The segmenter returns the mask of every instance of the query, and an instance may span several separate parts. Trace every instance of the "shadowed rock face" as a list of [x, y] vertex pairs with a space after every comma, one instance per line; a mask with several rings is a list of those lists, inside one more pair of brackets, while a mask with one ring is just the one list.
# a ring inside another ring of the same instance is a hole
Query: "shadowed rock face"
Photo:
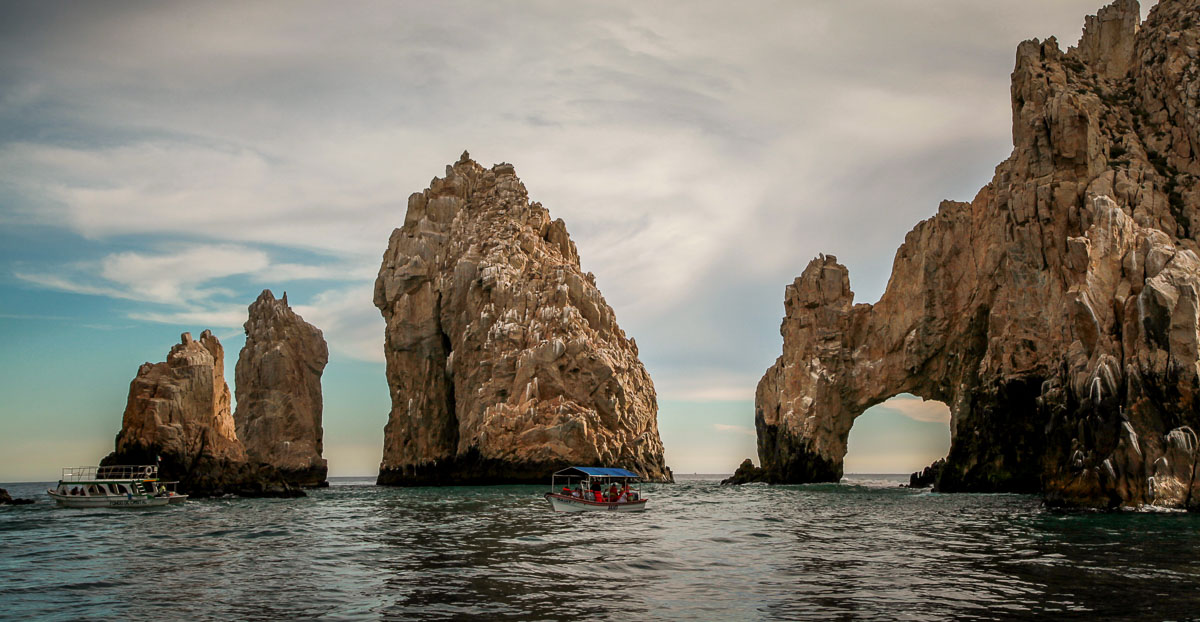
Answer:
[[1136, 1], [1121, 0], [1088, 19], [1080, 45], [1063, 54], [1054, 40], [1023, 42], [1018, 48], [1012, 86], [1014, 152], [971, 203], [943, 202], [935, 216], [916, 225], [897, 252], [887, 290], [875, 305], [854, 304], [847, 270], [831, 256], [819, 257], [785, 290], [784, 352], [759, 383], [755, 398], [760, 460], [772, 482], [832, 481], [840, 478], [850, 426], [865, 409], [903, 391], [950, 406], [952, 445], [935, 485], [943, 491], [1041, 491], [1053, 505], [1100, 507], [1151, 504], [1198, 508], [1197, 457], [1198, 323], [1200, 268], [1196, 253], [1200, 128], [1200, 19], [1200, 0], [1162, 0], [1141, 25]]
[[270, 290], [265, 290], [250, 307], [248, 319], [244, 326], [247, 338], [236, 365], [235, 378], [237, 409], [234, 415], [238, 435], [251, 462], [264, 463], [276, 468], [290, 484], [305, 487], [327, 486], [327, 462], [322, 456], [323, 443], [321, 376], [328, 359], [328, 350], [321, 331], [305, 321], [288, 306], [285, 294], [282, 300], [276, 300]]
[[374, 301], [386, 320], [386, 364], [393, 405], [386, 429], [379, 484], [401, 485], [524, 482], [545, 482], [550, 472], [571, 464], [625, 467], [651, 480], [670, 480], [656, 423], [657, 404], [652, 382], [637, 357], [637, 345], [622, 333], [590, 274], [581, 273], [578, 254], [562, 220], [553, 220], [540, 204], [532, 203], [510, 164], [485, 169], [464, 155], [426, 190], [410, 196], [404, 226], [392, 233], [376, 283]]
[[217, 338], [207, 329], [196, 342], [189, 333], [182, 333], [181, 342], [172, 348], [165, 362], [143, 364], [131, 384], [121, 430], [116, 439], [116, 450], [102, 461], [101, 465], [136, 464], [154, 464], [159, 460], [161, 480], [178, 480], [180, 490], [200, 497], [230, 493], [251, 496], [303, 496], [302, 492], [287, 486], [273, 469], [259, 467], [250, 463], [236, 433], [230, 410], [230, 393], [224, 378], [224, 351]]

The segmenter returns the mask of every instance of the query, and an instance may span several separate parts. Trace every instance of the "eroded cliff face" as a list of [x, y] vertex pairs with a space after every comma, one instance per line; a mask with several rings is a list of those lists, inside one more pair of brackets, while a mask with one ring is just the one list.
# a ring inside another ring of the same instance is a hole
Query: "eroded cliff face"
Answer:
[[392, 233], [376, 283], [374, 300], [387, 323], [385, 351], [392, 406], [385, 437], [379, 484], [401, 485], [468, 483], [545, 482], [549, 472], [570, 464], [614, 466], [631, 469], [651, 480], [670, 480], [657, 427], [657, 404], [652, 382], [637, 357], [637, 344], [623, 334], [590, 273], [581, 273], [578, 254], [562, 220], [553, 220], [540, 204], [532, 203], [510, 164], [484, 168], [464, 155], [428, 188], [410, 197], [404, 225]]
[[121, 430], [116, 439], [116, 450], [101, 461], [102, 465], [159, 463], [161, 480], [178, 480], [180, 490], [199, 497], [229, 493], [260, 496], [293, 496], [298, 492], [287, 486], [272, 469], [262, 469], [250, 463], [236, 433], [234, 420], [230, 412], [230, 393], [224, 378], [224, 351], [218, 339], [207, 330], [195, 341], [188, 332], [182, 334], [180, 343], [172, 347], [165, 362], [143, 364], [131, 384]]
[[276, 467], [288, 482], [303, 487], [327, 486], [327, 462], [322, 456], [323, 442], [321, 377], [328, 360], [327, 345], [320, 330], [305, 321], [288, 306], [285, 292], [283, 299], [277, 301], [270, 290], [264, 290], [255, 302], [250, 305], [248, 319], [244, 326], [247, 338], [235, 368], [237, 407], [234, 417], [237, 435], [251, 461]]
[[1200, 485], [1197, 481], [1198, 300], [1200, 269], [1196, 253], [1200, 128], [1200, 0], [1162, 0], [1141, 25], [1136, 1], [1120, 0], [1089, 19], [1079, 45], [1063, 53], [1054, 40], [1024, 42], [1018, 48], [1012, 86], [1014, 152], [971, 203], [943, 202], [935, 216], [916, 225], [897, 252], [887, 290], [875, 305], [854, 304], [847, 271], [833, 256], [819, 256], [785, 292], [784, 353], [759, 382], [755, 401], [760, 459], [772, 482], [831, 481], [840, 477], [850, 425], [865, 409], [903, 391], [950, 406], [952, 445], [936, 485], [944, 491], [1040, 491], [1053, 504], [1098, 507], [1150, 504], [1173, 507], [1200, 507]]

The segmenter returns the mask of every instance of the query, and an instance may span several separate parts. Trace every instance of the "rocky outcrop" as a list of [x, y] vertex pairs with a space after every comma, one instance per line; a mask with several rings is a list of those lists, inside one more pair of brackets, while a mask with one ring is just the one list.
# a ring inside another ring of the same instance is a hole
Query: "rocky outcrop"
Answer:
[[552, 220], [544, 207], [530, 202], [525, 188], [509, 163], [483, 168], [465, 154], [426, 190], [410, 196], [404, 225], [392, 233], [376, 283], [374, 301], [386, 320], [386, 364], [393, 405], [386, 428], [379, 483], [392, 485], [545, 482], [551, 472], [570, 464], [624, 467], [655, 481], [670, 480], [657, 427], [654, 385], [637, 357], [637, 344], [623, 333], [596, 286], [594, 276], [581, 272], [578, 254], [562, 220]]
[[218, 339], [207, 329], [194, 341], [189, 333], [182, 333], [181, 342], [172, 348], [165, 362], [143, 364], [131, 384], [121, 430], [116, 439], [116, 450], [102, 461], [101, 465], [140, 464], [159, 464], [161, 479], [179, 481], [179, 491], [198, 496], [215, 496], [229, 493], [250, 496], [295, 496], [303, 493], [287, 485], [273, 469], [260, 467], [249, 462], [244, 448], [238, 439], [230, 409], [230, 393], [224, 378], [224, 351]]
[[0, 505], [26, 505], [33, 504], [35, 500], [22, 498], [13, 498], [7, 490], [0, 488]]
[[912, 488], [930, 488], [935, 485], [945, 465], [945, 459], [939, 459], [921, 471], [912, 473], [907, 487]]
[[754, 465], [751, 459], [745, 459], [731, 476], [721, 481], [721, 485], [736, 485], [767, 481], [767, 475], [765, 470], [760, 467]]
[[1041, 491], [1055, 505], [1099, 507], [1154, 505], [1196, 508], [1200, 503], [1196, 472], [1200, 352], [1197, 348], [1200, 271], [1196, 253], [1200, 128], [1200, 0], [1162, 0], [1142, 25], [1134, 0], [1120, 0], [1089, 19], [1080, 44], [1064, 53], [1054, 40], [1024, 42], [1018, 47], [1012, 81], [1014, 151], [971, 203], [943, 202], [935, 216], [916, 225], [897, 252], [887, 289], [877, 304], [854, 304], [847, 271], [832, 255], [816, 258], [785, 292], [784, 353], [762, 378], [755, 397], [760, 459], [772, 482], [837, 481], [852, 421], [866, 409], [904, 391], [950, 405], [952, 445], [936, 484], [941, 491]]
[[281, 300], [276, 300], [270, 290], [264, 290], [255, 302], [250, 305], [248, 319], [244, 325], [246, 340], [235, 368], [237, 407], [234, 416], [236, 431], [250, 461], [271, 466], [279, 470], [286, 481], [297, 486], [312, 487], [327, 485], [327, 462], [322, 456], [323, 443], [321, 376], [328, 359], [327, 345], [320, 330], [305, 321], [288, 306], [286, 292]]

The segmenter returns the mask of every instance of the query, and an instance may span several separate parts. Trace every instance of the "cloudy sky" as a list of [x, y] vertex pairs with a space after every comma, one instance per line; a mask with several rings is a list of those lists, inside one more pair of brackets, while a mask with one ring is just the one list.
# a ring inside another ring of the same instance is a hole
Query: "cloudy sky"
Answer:
[[[226, 346], [230, 382], [248, 305], [263, 288], [288, 292], [293, 307], [324, 331], [332, 352], [324, 380], [326, 448], [333, 476], [376, 472], [388, 406], [382, 362], [382, 321], [371, 303], [372, 282], [391, 229], [402, 224], [406, 199], [467, 149], [480, 163], [512, 162], [534, 198], [563, 220], [625, 331], [635, 337], [658, 390], [668, 462], [679, 472], [726, 472], [754, 451], [752, 399], [756, 381], [779, 353], [783, 289], [819, 251], [834, 254], [849, 267], [857, 301], [872, 302], [883, 292], [894, 250], [914, 223], [933, 214], [941, 198], [969, 200], [1011, 149], [1008, 88], [1015, 48], [1022, 39], [1057, 35], [1064, 48], [1078, 39], [1084, 15], [1099, 9], [1100, 1], [851, 0], [843, 2], [470, 2], [0, 3], [0, 396], [0, 481], [52, 480], [62, 465], [93, 464], [112, 447], [130, 381], [143, 361], [160, 361], [181, 332], [212, 328]], [[945, 410], [903, 397], [862, 417], [852, 434], [848, 472], [910, 472], [946, 452]]]

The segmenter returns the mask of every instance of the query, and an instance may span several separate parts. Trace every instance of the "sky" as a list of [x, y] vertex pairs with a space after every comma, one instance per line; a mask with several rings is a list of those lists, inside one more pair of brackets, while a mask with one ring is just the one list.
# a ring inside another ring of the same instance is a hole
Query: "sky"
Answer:
[[[883, 292], [895, 250], [913, 224], [934, 214], [941, 199], [970, 200], [1011, 150], [1009, 76], [1019, 41], [1056, 35], [1062, 48], [1075, 43], [1099, 0], [757, 2], [462, 2], [20, 3], [0, 0], [0, 425], [0, 481], [55, 480], [61, 466], [95, 463], [113, 447], [129, 386], [141, 362], [162, 360], [181, 332], [212, 329], [226, 348], [226, 377], [231, 384], [248, 305], [264, 287], [283, 293], [304, 318], [323, 330], [332, 353], [323, 378], [325, 446], [332, 476], [376, 474], [389, 405], [382, 361], [383, 321], [371, 302], [373, 281], [391, 230], [403, 223], [407, 195], [422, 190], [466, 149], [481, 164], [512, 163], [534, 199], [564, 220], [581, 256], [656, 383], [667, 462], [679, 473], [729, 473], [744, 457], [756, 458], [752, 399], [757, 380], [780, 353], [783, 290], [818, 253], [834, 254], [849, 268], [857, 302], [875, 302]], [[851, 433], [846, 472], [910, 472], [945, 454], [949, 441], [945, 406], [900, 395], [860, 417]]]

